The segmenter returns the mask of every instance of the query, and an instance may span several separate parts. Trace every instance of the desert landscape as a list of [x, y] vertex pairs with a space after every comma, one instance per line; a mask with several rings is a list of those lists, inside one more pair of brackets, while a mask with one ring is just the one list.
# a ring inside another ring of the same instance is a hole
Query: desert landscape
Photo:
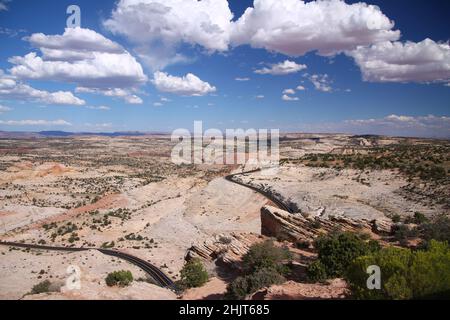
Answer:
[[[421, 232], [419, 217], [427, 221], [448, 216], [450, 212], [450, 142], [445, 140], [326, 134], [287, 134], [280, 137], [280, 167], [275, 175], [268, 175], [250, 165], [174, 165], [169, 158], [174, 145], [169, 136], [153, 135], [108, 137], [95, 135], [62, 137], [37, 135], [22, 137], [3, 136], [0, 140], [0, 242], [53, 247], [87, 249], [82, 251], [62, 251], [6, 245], [0, 245], [0, 299], [223, 299], [229, 296], [230, 287], [245, 269], [246, 254], [256, 245], [271, 245], [289, 252], [289, 272], [273, 285], [263, 286], [242, 298], [249, 299], [343, 299], [350, 298], [350, 287], [343, 277], [331, 277], [325, 281], [310, 281], [308, 267], [319, 258], [313, 242], [319, 237], [339, 231], [361, 234], [386, 246], [414, 248], [425, 238]], [[123, 252], [150, 263], [170, 278], [174, 285], [165, 288], [153, 276], [131, 261], [103, 254], [99, 249]], [[192, 261], [201, 263], [209, 276], [202, 286], [182, 286], [183, 268]], [[105, 280], [110, 273], [122, 270], [131, 271], [134, 280], [125, 286], [109, 286]], [[68, 282], [70, 266], [79, 268], [79, 288], [73, 289]], [[43, 282], [45, 290], [38, 290]]]

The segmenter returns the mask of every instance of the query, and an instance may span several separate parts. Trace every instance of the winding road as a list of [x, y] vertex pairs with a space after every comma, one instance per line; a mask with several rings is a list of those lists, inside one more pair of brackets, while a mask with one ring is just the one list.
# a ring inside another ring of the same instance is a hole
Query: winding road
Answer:
[[84, 251], [93, 250], [97, 250], [102, 253], [106, 255], [116, 257], [127, 261], [142, 269], [144, 271], [151, 277], [152, 277], [159, 286], [170, 289], [175, 290], [175, 285], [173, 281], [162, 271], [158, 268], [150, 263], [146, 261], [129, 254], [115, 250], [94, 248], [82, 248], [58, 247], [38, 245], [28, 244], [22, 243], [4, 242], [0, 242], [0, 245], [33, 249], [55, 251], [77, 252]]
[[[59, 247], [9, 242], [0, 242], [0, 245], [14, 247], [43, 250], [55, 251], [78, 252], [92, 250], [97, 250], [103, 254], [119, 258], [129, 262], [145, 271], [159, 286], [173, 290], [176, 290], [174, 282], [161, 270], [149, 262], [129, 254], [120, 251], [100, 248], [89, 248], [63, 247]], [[255, 170], [229, 175], [224, 178], [228, 181], [250, 189], [262, 195], [274, 203], [281, 209], [292, 213], [293, 211], [285, 204], [283, 202], [267, 192], [250, 185], [237, 181], [233, 179], [235, 176], [253, 173], [261, 171], [259, 168]]]

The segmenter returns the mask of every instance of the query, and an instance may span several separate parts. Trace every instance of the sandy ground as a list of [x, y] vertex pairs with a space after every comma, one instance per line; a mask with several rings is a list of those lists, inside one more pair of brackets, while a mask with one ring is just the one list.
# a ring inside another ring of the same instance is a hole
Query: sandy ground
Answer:
[[226, 291], [227, 283], [224, 281], [216, 277], [212, 277], [206, 284], [200, 288], [196, 288], [188, 289], [181, 297], [182, 300], [218, 300], [222, 299]]
[[355, 170], [346, 170], [338, 171], [333, 169], [319, 168], [312, 168], [304, 166], [286, 165], [281, 167], [275, 177], [266, 176], [261, 173], [255, 173], [239, 176], [242, 181], [269, 191], [282, 199], [286, 202], [290, 202], [292, 207], [297, 211], [321, 215], [325, 217], [330, 215], [339, 216], [346, 216], [350, 218], [362, 218], [370, 220], [398, 214], [402, 216], [411, 215], [418, 211], [429, 215], [440, 211], [435, 208], [431, 208], [404, 199], [398, 192], [401, 187], [407, 185], [407, 181], [397, 173], [390, 171], [374, 171], [361, 173]]
[[[147, 275], [141, 270], [133, 265], [119, 259], [106, 256], [95, 250], [78, 253], [52, 252], [41, 250], [32, 250], [28, 252], [22, 249], [10, 251], [8, 247], [0, 246], [0, 271], [2, 275], [0, 283], [0, 299], [84, 299], [158, 299], [163, 298], [172, 299], [176, 296], [171, 291], [163, 289], [145, 282], [135, 281], [132, 286], [125, 290], [108, 287], [105, 282], [106, 275], [110, 272], [118, 270], [130, 270], [133, 274], [135, 279], [147, 279]], [[81, 288], [76, 290], [69, 290], [66, 285], [71, 273], [67, 273], [69, 266], [77, 266], [80, 270], [80, 282]], [[48, 279], [52, 284], [52, 289], [58, 292], [36, 296], [27, 295], [31, 290], [33, 286]]]
[[[22, 156], [2, 154], [0, 161], [0, 240], [40, 243], [57, 246], [98, 247], [105, 245], [130, 253], [151, 262], [177, 281], [186, 253], [192, 244], [201, 242], [220, 234], [235, 232], [261, 233], [260, 210], [267, 202], [264, 197], [250, 190], [227, 181], [223, 177], [228, 172], [211, 173], [209, 167], [172, 166], [169, 157], [172, 145], [163, 139], [143, 139], [82, 137], [71, 139], [10, 142], [3, 150], [19, 148], [26, 153]], [[299, 211], [326, 216], [335, 215], [371, 219], [397, 214], [409, 215], [417, 211], [427, 214], [435, 213], [438, 209], [425, 207], [417, 203], [405, 200], [397, 191], [408, 182], [394, 172], [386, 171], [360, 172], [356, 171], [310, 168], [294, 164], [282, 166], [276, 176], [265, 176], [257, 173], [241, 177], [242, 180], [278, 195]], [[158, 288], [148, 283], [135, 281], [132, 286], [122, 289], [105, 287], [104, 280], [108, 272], [123, 269], [132, 271], [136, 279], [145, 276], [142, 271], [126, 262], [104, 256], [96, 251], [79, 253], [27, 252], [0, 247], [0, 299], [20, 299], [37, 283], [46, 279], [54, 281], [56, 286], [62, 287], [62, 292], [25, 298], [43, 299], [176, 299], [171, 291]], [[295, 159], [307, 153], [344, 152], [350, 137], [345, 135], [310, 137], [306, 135], [300, 140], [290, 140], [282, 143], [282, 157]], [[223, 293], [226, 283], [214, 277], [204, 288], [190, 290], [184, 296], [201, 299], [215, 297]], [[68, 265], [78, 265], [82, 271], [82, 293], [63, 290]], [[65, 227], [68, 222], [78, 226], [76, 230], [52, 238], [52, 234]], [[362, 138], [351, 143], [365, 146], [370, 142]], [[127, 215], [117, 216], [118, 209], [126, 211]], [[54, 226], [46, 230], [43, 225], [54, 222]], [[394, 143], [394, 139], [386, 139], [382, 144]]]
[[[208, 183], [204, 183], [192, 177], [183, 179], [168, 179], [164, 181], [129, 190], [113, 197], [108, 196], [95, 204], [71, 210], [53, 209], [56, 213], [49, 215], [40, 214], [45, 208], [37, 208], [38, 214], [33, 214], [33, 207], [23, 207], [11, 206], [12, 212], [2, 215], [2, 220], [9, 226], [8, 230], [18, 226], [25, 227], [3, 235], [2, 241], [23, 241], [27, 243], [36, 243], [40, 240], [45, 240], [48, 245], [67, 246], [69, 234], [52, 242], [49, 235], [55, 230], [45, 231], [41, 226], [55, 221], [59, 225], [69, 221], [77, 225], [89, 224], [93, 218], [89, 213], [97, 209], [99, 218], [105, 213], [118, 208], [127, 208], [134, 211], [130, 219], [125, 221], [111, 217], [112, 224], [100, 231], [84, 227], [76, 232], [81, 239], [72, 245], [79, 246], [85, 245], [99, 247], [106, 242], [115, 242], [115, 248], [132, 254], [151, 262], [176, 280], [184, 263], [184, 257], [189, 247], [193, 244], [207, 239], [216, 234], [237, 231], [261, 232], [259, 210], [267, 201], [261, 195], [231, 183], [222, 178], [217, 178]], [[14, 265], [14, 273], [2, 273], [0, 291], [5, 298], [17, 299], [30, 290], [37, 280], [34, 273], [42, 265], [48, 264], [51, 268], [49, 273], [60, 279], [65, 270], [52, 268], [60, 262], [52, 259], [68, 259], [76, 264], [85, 264], [84, 257], [79, 254], [65, 253], [48, 253], [37, 256], [15, 251], [9, 252], [4, 249], [7, 259], [1, 259], [4, 268], [16, 261], [24, 260], [24, 264]], [[102, 280], [109, 271], [117, 270], [122, 265], [102, 263], [104, 257], [96, 255], [95, 259], [89, 259], [90, 267], [87, 271], [87, 277]], [[94, 297], [101, 299], [108, 296], [95, 296], [96, 287], [89, 280], [89, 294], [81, 294], [80, 299]], [[142, 236], [146, 240], [140, 241], [118, 240], [131, 233]], [[67, 298], [67, 295], [61, 296], [53, 294], [51, 298]], [[113, 293], [109, 289], [108, 297], [113, 298]], [[101, 274], [90, 274], [94, 269]], [[147, 296], [134, 295], [139, 299]], [[28, 259], [36, 264], [27, 264]], [[137, 268], [131, 268], [136, 271], [139, 275]], [[15, 221], [14, 225], [8, 221]], [[166, 297], [166, 292], [161, 297]]]

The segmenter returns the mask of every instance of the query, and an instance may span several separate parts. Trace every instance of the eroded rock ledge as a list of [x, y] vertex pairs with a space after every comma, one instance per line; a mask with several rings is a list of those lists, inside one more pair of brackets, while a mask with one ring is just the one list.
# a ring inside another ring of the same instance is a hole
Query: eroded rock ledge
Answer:
[[292, 214], [288, 212], [272, 206], [264, 206], [261, 210], [262, 234], [269, 237], [275, 237], [278, 239], [294, 242], [304, 241], [305, 242], [311, 242], [320, 235], [326, 234], [337, 230], [355, 232], [372, 232], [378, 234], [389, 234], [391, 231], [392, 223], [389, 219], [368, 221], [366, 220], [355, 220], [340, 216], [336, 217], [323, 218], [319, 216], [314, 217], [300, 214]]
[[198, 258], [211, 261], [214, 260], [218, 260], [236, 269], [241, 269], [241, 264], [240, 264], [242, 256], [245, 255], [251, 246], [256, 243], [262, 242], [266, 237], [252, 233], [233, 233], [226, 235], [217, 235], [201, 243], [193, 245], [188, 251], [186, 256], [186, 260], [189, 260], [193, 258]]
[[271, 237], [276, 238], [280, 241], [288, 241], [294, 243], [304, 242], [310, 245], [318, 236], [335, 231], [363, 232], [375, 234], [386, 234], [391, 232], [392, 222], [388, 219], [370, 221], [364, 220], [355, 220], [344, 217], [331, 217], [325, 218], [318, 216], [307, 216], [300, 214], [293, 214], [275, 207], [267, 205], [261, 208], [261, 215], [262, 235], [258, 235], [253, 233], [238, 233], [222, 234], [214, 236], [200, 243], [195, 244], [187, 251], [186, 260], [197, 258], [208, 261], [212, 261], [216, 260], [236, 269], [241, 270], [241, 259], [248, 251], [253, 244], [261, 242]]

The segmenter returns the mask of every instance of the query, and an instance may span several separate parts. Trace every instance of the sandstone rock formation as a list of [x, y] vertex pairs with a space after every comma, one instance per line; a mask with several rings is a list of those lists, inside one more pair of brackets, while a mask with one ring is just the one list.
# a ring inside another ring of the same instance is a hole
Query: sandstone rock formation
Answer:
[[324, 234], [339, 230], [343, 231], [358, 232], [363, 232], [390, 233], [392, 223], [387, 220], [375, 220], [370, 222], [366, 220], [355, 220], [344, 217], [335, 217], [323, 218], [319, 216], [310, 216], [299, 214], [292, 214], [286, 211], [270, 206], [264, 206], [261, 210], [261, 222], [263, 235], [293, 242], [311, 242], [317, 237]]
[[201, 243], [193, 245], [188, 251], [186, 256], [186, 260], [189, 260], [193, 258], [200, 258], [204, 260], [212, 261], [216, 259], [236, 269], [241, 269], [240, 263], [242, 256], [246, 254], [249, 249], [252, 245], [263, 241], [265, 237], [251, 233], [232, 233], [228, 235], [218, 235]]

